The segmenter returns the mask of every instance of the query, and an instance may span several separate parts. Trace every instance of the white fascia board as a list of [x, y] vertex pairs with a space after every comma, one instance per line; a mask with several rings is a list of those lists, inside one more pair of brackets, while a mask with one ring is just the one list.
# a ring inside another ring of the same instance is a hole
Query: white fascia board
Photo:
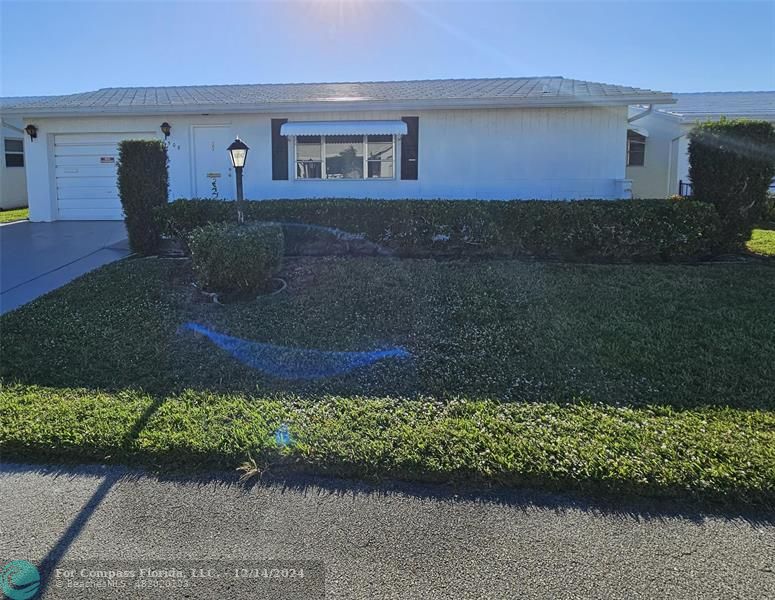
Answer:
[[679, 118], [682, 123], [691, 123], [709, 121], [716, 121], [722, 118], [733, 119], [763, 120], [768, 121], [775, 121], [775, 113], [768, 113], [759, 115], [732, 113], [713, 113], [711, 114], [703, 114], [681, 115]]
[[391, 110], [402, 111], [437, 109], [508, 108], [553, 108], [625, 106], [639, 104], [673, 104], [676, 100], [669, 94], [658, 94], [653, 96], [642, 95], [581, 98], [577, 97], [545, 97], [478, 99], [450, 99], [406, 101], [320, 101], [299, 103], [231, 104], [165, 106], [154, 105], [130, 107], [124, 106], [43, 107], [9, 108], [3, 113], [21, 115], [26, 119], [49, 117], [82, 116], [124, 116], [176, 114], [185, 115], [312, 112], [362, 111], [374, 110], [387, 111]]
[[693, 124], [699, 122], [720, 120], [722, 117], [730, 119], [743, 119], [758, 120], [775, 121], [775, 113], [753, 114], [729, 113], [701, 113], [683, 114], [664, 111], [658, 109], [653, 114], [663, 118], [683, 124]]

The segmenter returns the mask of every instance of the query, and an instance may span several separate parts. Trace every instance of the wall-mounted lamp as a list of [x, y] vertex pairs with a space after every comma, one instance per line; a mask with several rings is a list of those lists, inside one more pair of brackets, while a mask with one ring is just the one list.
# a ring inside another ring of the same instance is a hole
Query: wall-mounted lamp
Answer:
[[160, 128], [165, 137], [165, 141], [170, 135], [171, 133], [171, 126], [168, 122], [164, 121], [160, 126]]
[[25, 127], [25, 131], [29, 136], [31, 140], [33, 140], [37, 137], [37, 133], [38, 129], [35, 125], [31, 124], [29, 124]]

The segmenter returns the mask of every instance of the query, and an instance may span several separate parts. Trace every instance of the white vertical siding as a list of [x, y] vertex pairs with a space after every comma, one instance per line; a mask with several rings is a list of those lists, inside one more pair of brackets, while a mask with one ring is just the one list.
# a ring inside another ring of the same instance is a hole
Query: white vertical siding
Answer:
[[[27, 159], [31, 216], [35, 221], [56, 219], [56, 176], [53, 166], [53, 142], [55, 134], [74, 133], [154, 132], [161, 138], [158, 125], [167, 120], [173, 128], [169, 141], [171, 199], [195, 195], [194, 127], [200, 125], [221, 125], [229, 128], [232, 137], [239, 135], [250, 147], [244, 178], [246, 197], [253, 199], [323, 197], [398, 198], [566, 199], [622, 197], [626, 155], [626, 107], [580, 108], [349, 112], [234, 115], [227, 116], [97, 117], [35, 119], [40, 135], [29, 147]], [[396, 119], [412, 115], [420, 117], [419, 176], [417, 181], [389, 180], [343, 181], [272, 181], [270, 118], [287, 118], [291, 120], [316, 120]], [[235, 185], [232, 177], [219, 180], [219, 187]], [[223, 190], [223, 197], [233, 197], [233, 190]]]

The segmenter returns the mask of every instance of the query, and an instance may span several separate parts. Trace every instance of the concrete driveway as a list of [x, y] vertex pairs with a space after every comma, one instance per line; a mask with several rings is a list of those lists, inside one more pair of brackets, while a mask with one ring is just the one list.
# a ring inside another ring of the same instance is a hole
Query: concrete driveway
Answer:
[[51, 291], [96, 268], [119, 259], [129, 254], [124, 223], [120, 221], [64, 221], [49, 223], [34, 223], [23, 221], [0, 226], [0, 314], [8, 312], [42, 295]]

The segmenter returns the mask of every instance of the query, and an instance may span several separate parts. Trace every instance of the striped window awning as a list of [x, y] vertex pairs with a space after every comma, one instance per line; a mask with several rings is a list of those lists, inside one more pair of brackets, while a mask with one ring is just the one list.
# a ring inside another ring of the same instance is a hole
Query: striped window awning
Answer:
[[400, 120], [364, 120], [362, 121], [344, 121], [306, 122], [301, 121], [284, 123], [281, 127], [280, 134], [284, 136], [353, 135], [407, 135], [407, 126], [405, 122]]

